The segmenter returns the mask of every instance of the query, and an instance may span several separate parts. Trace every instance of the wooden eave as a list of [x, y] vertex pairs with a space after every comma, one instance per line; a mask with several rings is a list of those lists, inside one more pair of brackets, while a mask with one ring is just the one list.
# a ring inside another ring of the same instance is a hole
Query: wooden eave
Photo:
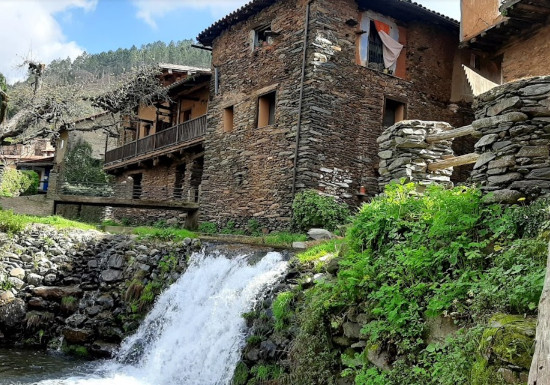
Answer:
[[494, 53], [510, 43], [511, 39], [526, 37], [530, 36], [534, 32], [547, 24], [550, 17], [550, 0], [508, 0], [501, 8], [501, 12], [506, 15], [506, 19], [486, 30], [474, 37], [465, 41], [460, 44], [460, 48], [469, 48]]

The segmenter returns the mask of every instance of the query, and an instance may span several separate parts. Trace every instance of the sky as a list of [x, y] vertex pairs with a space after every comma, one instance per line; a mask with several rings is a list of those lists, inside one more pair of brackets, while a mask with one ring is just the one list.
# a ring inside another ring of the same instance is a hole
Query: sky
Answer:
[[[96, 53], [145, 44], [160, 40], [166, 42], [188, 39], [195, 39], [197, 35], [217, 20], [248, 2], [250, 0], [0, 0], [0, 73], [4, 74], [10, 83], [25, 78], [26, 70], [20, 65], [26, 60], [36, 60], [47, 64], [57, 58], [75, 58], [83, 52]], [[422, 5], [456, 19], [460, 19], [460, 0], [414, 0]]]

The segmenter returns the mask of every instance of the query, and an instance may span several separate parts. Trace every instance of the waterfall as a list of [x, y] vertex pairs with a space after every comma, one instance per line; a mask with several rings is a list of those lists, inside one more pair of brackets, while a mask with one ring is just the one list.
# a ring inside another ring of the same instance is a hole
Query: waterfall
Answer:
[[255, 301], [263, 290], [280, 279], [287, 267], [280, 253], [270, 252], [255, 264], [250, 264], [246, 256], [227, 258], [222, 255], [195, 254], [189, 267], [179, 280], [159, 296], [153, 308], [134, 335], [124, 340], [116, 358], [103, 364], [92, 373], [81, 376], [41, 382], [40, 385], [228, 385], [240, 356], [244, 341], [245, 322], [241, 315], [251, 310]]

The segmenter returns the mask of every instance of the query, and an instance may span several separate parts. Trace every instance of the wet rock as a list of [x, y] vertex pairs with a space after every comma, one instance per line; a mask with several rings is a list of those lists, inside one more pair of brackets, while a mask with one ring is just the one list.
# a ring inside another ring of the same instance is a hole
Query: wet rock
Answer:
[[68, 343], [75, 344], [82, 344], [88, 342], [93, 336], [93, 331], [89, 329], [80, 329], [69, 327], [65, 327], [62, 333], [65, 339]]
[[73, 296], [74, 297], [78, 297], [82, 295], [82, 291], [78, 286], [66, 287], [43, 286], [32, 289], [34, 295], [47, 299], [55, 299], [59, 300], [65, 297]]
[[38, 274], [33, 273], [29, 273], [26, 279], [26, 280], [29, 285], [37, 286], [41, 286], [43, 282], [43, 277]]
[[102, 358], [113, 358], [118, 348], [118, 344], [106, 342], [106, 341], [97, 340], [93, 342], [90, 351], [95, 357]]
[[101, 279], [105, 282], [109, 283], [110, 282], [114, 282], [119, 281], [122, 279], [123, 273], [119, 270], [108, 269], [101, 272]]
[[17, 326], [21, 326], [26, 314], [26, 310], [27, 308], [25, 303], [21, 298], [16, 298], [0, 307], [0, 326], [4, 326], [10, 328]]

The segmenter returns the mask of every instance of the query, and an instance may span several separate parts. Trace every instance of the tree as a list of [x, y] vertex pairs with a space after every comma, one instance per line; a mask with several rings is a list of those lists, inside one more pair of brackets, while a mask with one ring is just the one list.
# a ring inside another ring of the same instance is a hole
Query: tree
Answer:
[[117, 134], [116, 128], [120, 122], [115, 119], [114, 114], [132, 117], [135, 109], [140, 104], [151, 105], [155, 102], [167, 100], [167, 91], [161, 84], [159, 79], [160, 69], [155, 66], [145, 67], [128, 74], [109, 86], [102, 84], [98, 80], [73, 84], [61, 85], [51, 82], [44, 78], [45, 68], [44, 64], [27, 62], [29, 67], [29, 80], [26, 87], [22, 86], [12, 93], [10, 101], [19, 108], [15, 115], [0, 127], [0, 141], [10, 138], [17, 138], [17, 141], [24, 142], [34, 138], [55, 136], [61, 127], [70, 127], [72, 121], [101, 112], [108, 111], [113, 114], [111, 121], [92, 125], [85, 130], [105, 130], [113, 135]]
[[7, 114], [7, 111], [9, 99], [7, 92], [7, 85], [6, 80], [3, 74], [0, 73], [0, 123], [1, 125], [4, 121]]

